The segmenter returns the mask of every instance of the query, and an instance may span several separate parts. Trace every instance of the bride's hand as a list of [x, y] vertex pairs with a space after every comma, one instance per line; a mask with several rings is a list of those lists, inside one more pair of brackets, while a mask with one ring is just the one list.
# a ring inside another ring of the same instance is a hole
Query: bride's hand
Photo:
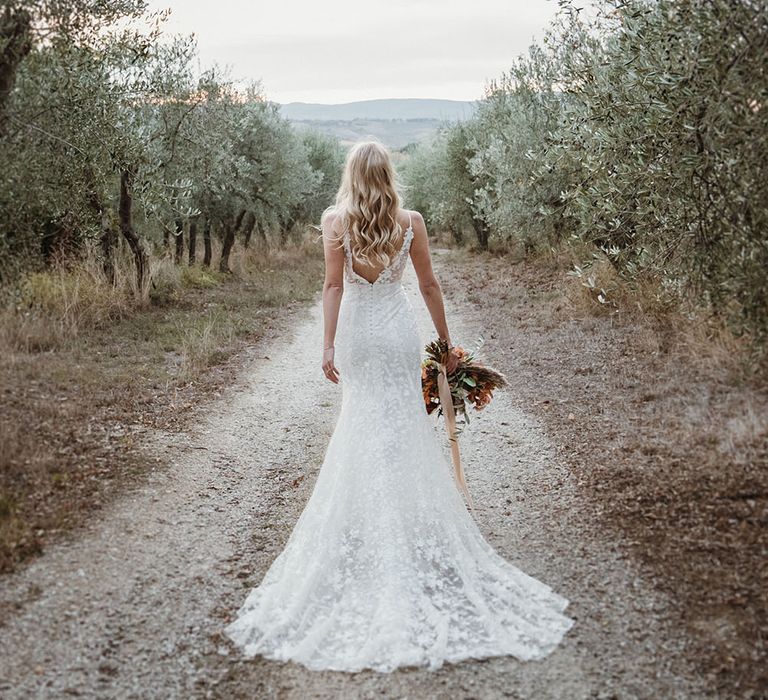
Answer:
[[450, 374], [456, 370], [458, 366], [459, 362], [458, 358], [451, 347], [448, 353], [446, 361], [446, 373]]
[[322, 368], [326, 378], [335, 383], [339, 384], [339, 373], [334, 363], [334, 347], [329, 347], [323, 351]]

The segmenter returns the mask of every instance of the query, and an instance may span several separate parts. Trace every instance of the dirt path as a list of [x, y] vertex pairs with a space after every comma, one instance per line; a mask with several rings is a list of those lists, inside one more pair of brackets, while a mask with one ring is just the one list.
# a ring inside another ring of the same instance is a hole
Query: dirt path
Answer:
[[[522, 664], [509, 657], [447, 666], [436, 672], [409, 670], [387, 675], [314, 673], [292, 664], [241, 660], [219, 632], [282, 548], [311, 490], [338, 411], [340, 391], [323, 378], [316, 363], [321, 337], [320, 308], [318, 304], [292, 317], [282, 338], [251, 348], [239, 383], [201, 411], [196, 431], [155, 435], [145, 448], [159, 461], [157, 470], [70, 542], [60, 543], [19, 573], [1, 580], [3, 609], [12, 611], [0, 630], [0, 697], [241, 698], [706, 698], [686, 659], [686, 640], [666, 622], [669, 602], [653, 591], [622, 554], [622, 544], [584, 525], [564, 456], [531, 417], [520, 410], [512, 396], [501, 394], [461, 437], [470, 488], [479, 507], [475, 515], [490, 542], [510, 560], [572, 600], [569, 611], [578, 621], [562, 646], [545, 661]], [[480, 330], [457, 308], [448, 311], [454, 337], [470, 345]], [[425, 308], [417, 297], [412, 270], [406, 280], [420, 314], [424, 340], [432, 336]], [[486, 356], [493, 361], [490, 342]]]

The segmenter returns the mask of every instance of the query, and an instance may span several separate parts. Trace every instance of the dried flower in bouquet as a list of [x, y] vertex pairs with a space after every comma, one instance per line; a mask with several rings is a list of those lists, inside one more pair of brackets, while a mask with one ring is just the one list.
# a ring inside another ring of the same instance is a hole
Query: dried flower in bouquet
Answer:
[[427, 356], [422, 363], [422, 389], [427, 413], [432, 414], [435, 410], [442, 411], [438, 381], [440, 365], [445, 365], [450, 351], [458, 358], [458, 365], [455, 371], [447, 374], [455, 414], [462, 416], [462, 423], [469, 424], [468, 406], [481, 411], [491, 400], [495, 389], [506, 386], [507, 381], [503, 374], [492, 368], [485, 365], [476, 359], [476, 351], [470, 352], [457, 346], [449, 350], [447, 342], [443, 340], [437, 340], [428, 344], [425, 348]]

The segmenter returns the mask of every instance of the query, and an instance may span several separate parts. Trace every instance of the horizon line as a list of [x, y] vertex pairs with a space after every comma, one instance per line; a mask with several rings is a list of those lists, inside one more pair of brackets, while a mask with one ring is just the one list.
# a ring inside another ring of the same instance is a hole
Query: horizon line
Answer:
[[289, 102], [282, 102], [266, 97], [267, 101], [282, 105], [299, 104], [306, 104], [332, 106], [339, 106], [355, 104], [367, 102], [394, 101], [421, 101], [426, 100], [463, 103], [477, 102], [483, 101], [480, 99], [464, 99], [433, 97], [399, 97], [371, 98], [347, 101], [345, 102], [321, 102], [297, 100], [293, 100]]

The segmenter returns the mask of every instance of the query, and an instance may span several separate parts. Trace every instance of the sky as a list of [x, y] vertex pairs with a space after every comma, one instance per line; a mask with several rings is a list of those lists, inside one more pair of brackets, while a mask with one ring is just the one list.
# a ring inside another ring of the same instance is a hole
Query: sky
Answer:
[[516, 56], [525, 51], [535, 38], [540, 38], [557, 8], [556, 0], [314, 0], [149, 0], [150, 10], [171, 9], [166, 31], [196, 35], [202, 67], [218, 64], [229, 67], [232, 79], [261, 81], [268, 99], [281, 103], [298, 101], [330, 104], [380, 98], [438, 98], [464, 100], [482, 99], [485, 83], [508, 69]]

